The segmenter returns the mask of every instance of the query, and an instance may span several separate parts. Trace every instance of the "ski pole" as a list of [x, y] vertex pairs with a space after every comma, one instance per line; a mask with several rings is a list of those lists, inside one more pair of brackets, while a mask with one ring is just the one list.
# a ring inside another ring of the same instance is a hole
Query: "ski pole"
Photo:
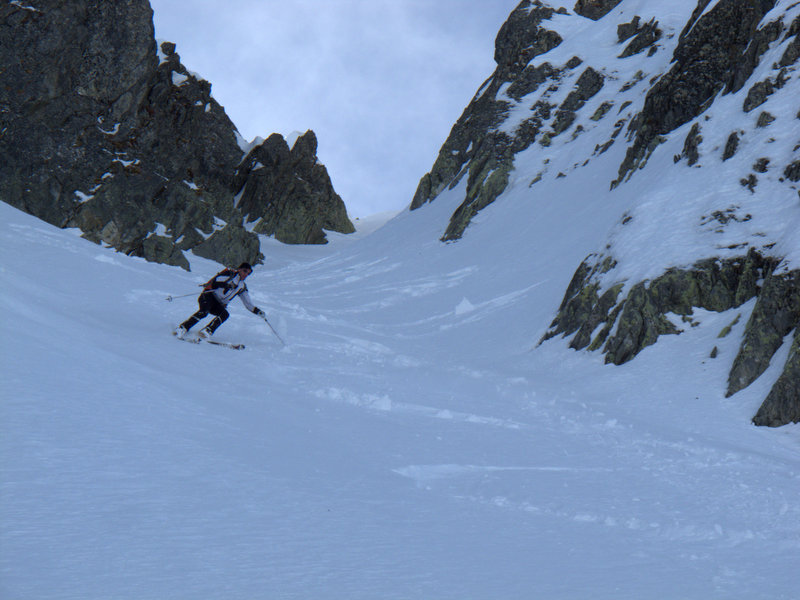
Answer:
[[274, 328], [269, 322], [265, 314], [262, 317], [266, 324], [268, 325], [272, 332], [285, 348], [286, 344]]
[[169, 295], [165, 298], [166, 301], [171, 302], [175, 299], [180, 298], [197, 295], [195, 294], [197, 293], [192, 293], [188, 294], [175, 296]]

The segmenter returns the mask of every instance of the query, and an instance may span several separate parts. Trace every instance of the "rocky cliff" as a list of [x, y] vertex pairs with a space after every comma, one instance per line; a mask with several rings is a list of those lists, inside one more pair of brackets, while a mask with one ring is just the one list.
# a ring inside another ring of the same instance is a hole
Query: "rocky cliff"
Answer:
[[791, 344], [783, 369], [753, 421], [764, 426], [800, 421], [800, 169], [800, 68], [800, 3], [787, 0], [686, 0], [669, 4], [653, 1], [581, 0], [573, 6], [523, 0], [496, 36], [495, 71], [479, 90], [453, 128], [430, 172], [422, 178], [410, 208], [414, 210], [436, 199], [445, 189], [464, 193], [441, 238], [449, 242], [467, 235], [471, 219], [509, 191], [527, 187], [531, 202], [557, 203], [558, 194], [581, 194], [589, 203], [604, 203], [619, 216], [605, 243], [579, 265], [543, 341], [559, 336], [568, 338], [571, 348], [603, 352], [607, 363], [624, 364], [663, 335], [678, 334], [691, 324], [698, 310], [725, 311], [741, 307], [748, 320], [737, 357], [731, 357], [727, 395], [743, 390], [764, 373], [780, 348]]
[[309, 131], [290, 148], [279, 134], [248, 150], [223, 108], [211, 97], [211, 85], [183, 67], [172, 43], [155, 44], [151, 9], [147, 0], [123, 0], [118, 2], [34, 0], [7, 3], [0, 7], [0, 199], [60, 227], [79, 227], [86, 238], [150, 260], [189, 268], [186, 251], [227, 264], [261, 261], [258, 232], [288, 243], [325, 243], [325, 229], [348, 233], [354, 230], [324, 168], [316, 159], [316, 137]]

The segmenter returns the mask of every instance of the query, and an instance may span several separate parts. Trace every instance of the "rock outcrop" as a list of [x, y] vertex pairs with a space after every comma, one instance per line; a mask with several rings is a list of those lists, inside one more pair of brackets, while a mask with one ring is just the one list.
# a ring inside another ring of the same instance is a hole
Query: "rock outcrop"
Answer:
[[[468, 178], [465, 199], [453, 215], [442, 239], [446, 241], [460, 238], [473, 216], [492, 202], [505, 190], [515, 155], [528, 147], [540, 132], [542, 120], [549, 117], [553, 107], [543, 104], [537, 108], [538, 112], [527, 121], [523, 133], [515, 137], [497, 129], [507, 115], [509, 103], [500, 93], [501, 87], [508, 87], [508, 95], [518, 98], [527, 95], [556, 74], [557, 70], [547, 63], [534, 67], [528, 64], [537, 56], [547, 52], [560, 44], [562, 40], [560, 35], [542, 26], [557, 10], [541, 4], [524, 1], [512, 13], [498, 34], [495, 45], [495, 60], [498, 66], [493, 75], [483, 85], [459, 119], [442, 147], [430, 172], [421, 179], [411, 204], [413, 210], [434, 199], [446, 188], [455, 188], [464, 176]], [[575, 68], [582, 62], [576, 59], [570, 68]]]
[[[800, 271], [778, 272], [779, 261], [751, 249], [746, 256], [727, 260], [705, 259], [688, 268], [673, 268], [651, 281], [637, 282], [620, 298], [624, 283], [617, 283], [604, 290], [598, 280], [614, 268], [614, 261], [609, 256], [599, 263], [594, 256], [580, 266], [569, 286], [556, 317], [540, 343], [558, 335], [573, 336], [569, 346], [574, 349], [602, 350], [606, 363], [621, 364], [633, 359], [643, 348], [656, 343], [660, 335], [681, 333], [694, 324], [692, 318], [694, 308], [723, 312], [740, 306], [753, 298], [757, 299], [737, 355], [730, 370], [727, 392], [729, 396], [745, 388], [763, 374], [787, 335], [795, 331], [794, 347], [783, 369], [783, 373], [754, 419], [759, 425], [779, 425], [800, 420], [800, 381], [798, 377], [797, 334], [800, 330]], [[668, 319], [667, 314], [680, 315], [682, 319], [680, 327]]]
[[578, 0], [574, 7], [575, 13], [593, 20], [597, 20], [603, 17], [621, 2], [621, 0]]
[[335, 211], [323, 210], [323, 207], [343, 206], [343, 202], [334, 190], [325, 167], [316, 160], [317, 139], [313, 131], [309, 131], [296, 140], [291, 149], [281, 135], [274, 134], [250, 151], [237, 170], [237, 187], [240, 191], [239, 209], [245, 214], [248, 223], [254, 223], [253, 232], [273, 236], [286, 243], [313, 244], [325, 242], [324, 230], [352, 233], [355, 229], [343, 210]]
[[796, 331], [789, 355], [782, 373], [764, 401], [753, 419], [754, 424], [764, 426], [771, 426], [775, 427], [794, 422], [800, 422], [800, 410], [797, 399], [800, 398], [800, 327]]
[[[257, 233], [265, 233], [287, 243], [325, 243], [324, 229], [353, 232], [343, 202], [335, 193], [325, 170], [316, 160], [316, 142], [303, 144], [297, 160], [267, 165], [258, 174], [248, 171], [239, 133], [211, 93], [211, 85], [185, 69], [172, 43], [155, 44], [151, 9], [147, 0], [125, 0], [121, 2], [39, 0], [33, 3], [8, 3], [0, 7], [0, 142], [0, 199], [60, 227], [79, 227], [85, 237], [131, 255], [189, 268], [186, 251], [227, 264], [262, 260]], [[283, 182], [301, 178], [305, 185], [266, 192], [251, 183], [264, 175]], [[235, 199], [247, 195], [246, 207]]]
[[[760, 42], [762, 38], [768, 38], [784, 26], [769, 25], [769, 34], [757, 29], [760, 21], [775, 4], [774, 0], [723, 0], [696, 21], [692, 21], [687, 25], [673, 54], [673, 66], [649, 90], [642, 110], [631, 124], [630, 129], [636, 136], [619, 170], [619, 176], [614, 185], [641, 166], [665, 134], [692, 120], [706, 109], [717, 93], [738, 92], [752, 73], [759, 53], [766, 49]], [[703, 0], [698, 7], [708, 5], [707, 0]]]

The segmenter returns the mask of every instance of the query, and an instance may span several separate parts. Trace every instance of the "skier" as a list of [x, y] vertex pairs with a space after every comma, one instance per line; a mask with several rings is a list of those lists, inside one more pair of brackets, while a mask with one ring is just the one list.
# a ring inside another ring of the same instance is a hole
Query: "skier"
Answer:
[[217, 274], [203, 286], [203, 291], [198, 298], [199, 310], [182, 323], [176, 331], [176, 335], [181, 338], [196, 324], [210, 313], [215, 318], [198, 333], [200, 338], [210, 338], [216, 330], [229, 316], [226, 305], [238, 295], [246, 308], [250, 311], [266, 320], [266, 314], [252, 303], [244, 281], [252, 272], [252, 266], [245, 261], [236, 269], [225, 269]]

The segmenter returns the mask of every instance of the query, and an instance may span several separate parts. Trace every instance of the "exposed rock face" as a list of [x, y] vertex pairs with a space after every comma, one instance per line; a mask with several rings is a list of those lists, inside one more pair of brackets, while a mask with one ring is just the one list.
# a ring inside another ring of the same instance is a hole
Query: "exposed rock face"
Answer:
[[[522, 0], [495, 40], [497, 69], [482, 86], [455, 125], [430, 172], [423, 177], [411, 205], [412, 210], [443, 195], [465, 194], [441, 238], [447, 242], [467, 235], [471, 219], [513, 185], [516, 199], [529, 192], [532, 202], [554, 203], [555, 197], [539, 198], [537, 190], [582, 192], [595, 204], [622, 192], [634, 214], [638, 203], [647, 204], [675, 185], [677, 197], [665, 202], [661, 226], [679, 237], [688, 229], [702, 238], [702, 249], [679, 264], [667, 263], [647, 279], [633, 282], [618, 274], [635, 259], [624, 225], [635, 218], [626, 212], [605, 245], [578, 266], [545, 339], [566, 335], [572, 348], [604, 352], [607, 363], [622, 364], [663, 335], [680, 333], [684, 326], [668, 315], [680, 315], [690, 322], [694, 308], [725, 312], [756, 298], [736, 359], [731, 366], [727, 394], [735, 394], [759, 377], [784, 341], [800, 324], [796, 258], [785, 264], [786, 253], [797, 255], [797, 237], [784, 225], [796, 218], [800, 176], [798, 129], [800, 114], [785, 114], [799, 93], [800, 9], [792, 0], [702, 0], [676, 17], [663, 3], [580, 0], [571, 11], [545, 2]], [[796, 347], [754, 422], [773, 425], [799, 420]], [[613, 161], [604, 190], [537, 185], [542, 181], [567, 178], [590, 163]], [[583, 41], [565, 38], [575, 29], [603, 40], [616, 58], [596, 59]], [[668, 147], [674, 172], [646, 172], [650, 159]], [[765, 211], [776, 210], [779, 203], [788, 220], [767, 232]], [[698, 170], [709, 170], [713, 176], [692, 178], [700, 187], [687, 193], [681, 179]], [[669, 216], [672, 209], [681, 212], [683, 226]], [[636, 198], [625, 186], [636, 177]], [[625, 240], [626, 255], [616, 250], [617, 240]]]
[[800, 422], [800, 404], [798, 400], [800, 396], [800, 327], [795, 332], [789, 356], [782, 373], [758, 411], [753, 420], [756, 425], [771, 426], [779, 426], [793, 422]]
[[620, 0], [578, 0], [574, 7], [574, 11], [580, 15], [595, 20], [597, 20], [603, 17], [622, 1]]
[[[498, 34], [495, 44], [495, 60], [498, 66], [491, 78], [487, 80], [454, 126], [430, 172], [421, 179], [411, 204], [413, 210], [434, 199], [443, 189], [456, 187], [464, 176], [468, 176], [466, 198], [454, 214], [442, 240], [454, 240], [460, 237], [474, 215], [496, 199], [506, 187], [514, 155], [528, 147], [539, 132], [541, 116], [532, 117], [525, 128], [525, 133], [514, 138], [496, 128], [507, 114], [508, 102], [497, 94], [504, 84], [513, 83], [507, 93], [520, 97], [528, 94], [553, 75], [556, 70], [547, 63], [535, 68], [527, 66], [533, 58], [554, 48], [563, 41], [558, 34], [540, 25], [558, 11], [536, 2], [524, 0], [512, 13]], [[552, 107], [541, 105], [539, 114], [549, 116]]]
[[[240, 166], [237, 176], [241, 197], [238, 206], [247, 216], [247, 222], [258, 221], [253, 231], [275, 237], [287, 243], [325, 243], [324, 230], [352, 233], [355, 228], [346, 216], [343, 202], [333, 189], [326, 168], [316, 159], [317, 139], [312, 130], [296, 140], [291, 150], [281, 135], [274, 134], [250, 152]], [[321, 210], [321, 207], [338, 207], [337, 211]]]
[[652, 46], [662, 37], [662, 32], [658, 27], [658, 23], [654, 18], [645, 25], [639, 26], [639, 18], [637, 15], [627, 29], [623, 28], [622, 32], [618, 26], [619, 42], [625, 41], [628, 37], [633, 36], [633, 38], [628, 44], [618, 58], [625, 58], [639, 53], [649, 47], [651, 52], [656, 49]]
[[[752, 314], [739, 351], [730, 372], [727, 392], [729, 396], [746, 387], [765, 371], [771, 359], [783, 342], [784, 337], [796, 329], [800, 330], [800, 271], [793, 271], [783, 274], [776, 274], [774, 270], [768, 272], [758, 296], [758, 300]], [[790, 368], [791, 361], [787, 361], [784, 371], [785, 376]], [[776, 391], [773, 395], [777, 398], [780, 394]], [[795, 396], [796, 402], [800, 400], [800, 396]], [[800, 401], [796, 406], [800, 410]]]
[[[746, 256], [727, 260], [709, 259], [700, 261], [688, 269], [673, 268], [651, 281], [635, 283], [624, 298], [619, 297], [624, 285], [617, 284], [602, 292], [597, 278], [614, 268], [613, 260], [607, 257], [602, 263], [585, 261], [575, 274], [550, 329], [541, 341], [560, 335], [573, 336], [570, 347], [576, 349], [602, 350], [607, 363], [622, 364], [632, 359], [644, 348], [655, 343], [660, 335], [678, 334], [683, 331], [665, 316], [670, 313], [682, 316], [689, 327], [692, 323], [691, 316], [695, 307], [721, 312], [738, 307], [753, 298], [757, 300], [738, 353], [730, 372], [727, 395], [731, 395], [751, 384], [764, 372], [786, 336], [794, 330], [800, 331], [800, 271], [776, 272], [777, 260], [751, 250]], [[800, 420], [800, 403], [797, 353], [793, 351], [781, 376], [754, 420], [757, 424], [778, 425]]]
[[[72, 194], [95, 173], [94, 164], [104, 158], [104, 130], [112, 129], [116, 122], [134, 120], [133, 106], [143, 100], [150, 75], [156, 67], [150, 9], [146, 3], [79, 3], [42, 2], [37, 10], [6, 3], [0, 9], [0, 60], [4, 66], [0, 78], [0, 106], [3, 134], [0, 140], [2, 154], [0, 183], [3, 200], [60, 226], [65, 226], [77, 201]], [[115, 36], [111, 30], [123, 19], [129, 24]], [[111, 126], [102, 127], [105, 116], [110, 118]], [[112, 37], [122, 43], [109, 43]]]
[[684, 31], [675, 52], [673, 67], [653, 85], [647, 95], [643, 109], [632, 124], [631, 130], [636, 131], [636, 137], [621, 166], [616, 184], [642, 164], [653, 151], [654, 146], [661, 142], [660, 136], [692, 120], [707, 108], [707, 103], [720, 91], [738, 91], [753, 71], [759, 46], [755, 41], [759, 22], [774, 5], [774, 0], [723, 0]]
[[[40, 0], [34, 3], [4, 4], [0, 12], [0, 132], [0, 199], [60, 227], [79, 227], [88, 239], [105, 243], [125, 253], [188, 268], [187, 250], [223, 263], [258, 262], [262, 259], [255, 229], [290, 243], [324, 243], [323, 228], [346, 232], [354, 231], [322, 165], [311, 178], [308, 162], [316, 163], [316, 143], [303, 160], [273, 166], [273, 179], [303, 177], [309, 182], [302, 191], [286, 197], [249, 192], [247, 208], [235, 205], [235, 197], [248, 182], [240, 164], [244, 158], [235, 127], [211, 95], [211, 85], [185, 70], [172, 43], [164, 43], [157, 54], [150, 6], [146, 0], [127, 0], [119, 2]], [[274, 225], [270, 227], [244, 227], [261, 219]], [[296, 211], [313, 214], [314, 218], [292, 218]]]

